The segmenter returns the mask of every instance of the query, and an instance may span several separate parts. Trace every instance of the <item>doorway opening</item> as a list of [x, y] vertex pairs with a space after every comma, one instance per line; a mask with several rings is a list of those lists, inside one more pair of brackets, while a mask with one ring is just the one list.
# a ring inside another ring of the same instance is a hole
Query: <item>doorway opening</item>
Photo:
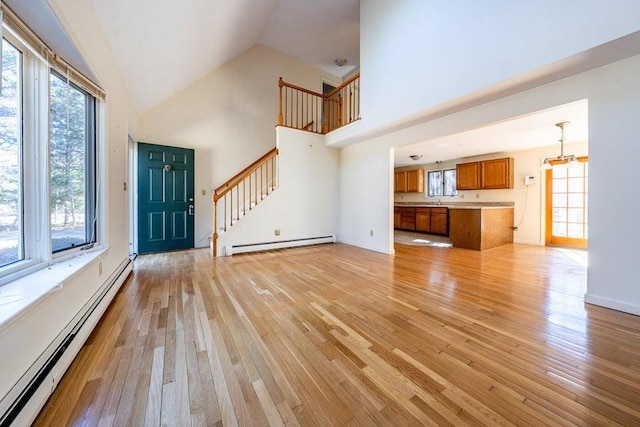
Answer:
[[578, 161], [565, 167], [554, 167], [546, 171], [546, 244], [582, 248], [587, 248], [588, 240], [588, 174], [589, 164], [587, 156], [578, 157]]

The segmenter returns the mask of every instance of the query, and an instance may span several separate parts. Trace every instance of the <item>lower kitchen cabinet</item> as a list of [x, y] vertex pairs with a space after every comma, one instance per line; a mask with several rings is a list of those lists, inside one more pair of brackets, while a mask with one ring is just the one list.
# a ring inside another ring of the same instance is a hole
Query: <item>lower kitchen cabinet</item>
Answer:
[[444, 207], [408, 207], [396, 206], [394, 209], [394, 228], [435, 234], [448, 235], [448, 208]]
[[418, 231], [431, 232], [431, 214], [429, 208], [416, 208], [416, 212], [415, 229]]
[[430, 208], [432, 209], [430, 221], [431, 229], [431, 233], [436, 234], [448, 235], [448, 208]]
[[394, 228], [400, 228], [401, 226], [401, 208], [395, 207], [394, 210]]
[[400, 228], [407, 230], [415, 230], [416, 214], [415, 208], [411, 207], [402, 207], [401, 210], [401, 221]]

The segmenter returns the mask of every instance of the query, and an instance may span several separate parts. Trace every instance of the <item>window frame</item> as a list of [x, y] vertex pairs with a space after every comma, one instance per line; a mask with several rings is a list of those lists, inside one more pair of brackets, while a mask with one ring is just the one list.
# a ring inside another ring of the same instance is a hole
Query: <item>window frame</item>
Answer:
[[[427, 173], [427, 196], [432, 198], [443, 197], [455, 197], [458, 195], [458, 191], [455, 187], [455, 178], [456, 168], [450, 168], [448, 169], [440, 169], [429, 171]], [[454, 189], [453, 193], [449, 194], [445, 194], [445, 178], [448, 172], [453, 172], [454, 176], [453, 183]], [[433, 178], [435, 179], [439, 179], [440, 182], [438, 186], [438, 190], [437, 194], [431, 193], [431, 184], [432, 176], [439, 176], [439, 178]]]
[[82, 253], [106, 250], [104, 226], [98, 219], [105, 206], [103, 197], [99, 192], [100, 184], [105, 178], [102, 168], [105, 164], [102, 159], [104, 135], [104, 92], [96, 94], [81, 81], [76, 81], [72, 72], [70, 80], [74, 88], [82, 92], [90, 105], [85, 122], [91, 131], [86, 132], [85, 177], [85, 210], [90, 209], [85, 215], [91, 222], [91, 226], [85, 225], [85, 244], [57, 251], [52, 251], [50, 215], [50, 168], [49, 159], [50, 137], [50, 76], [53, 71], [66, 80], [65, 73], [55, 62], [49, 63], [5, 22], [2, 37], [22, 54], [21, 73], [22, 80], [21, 95], [21, 126], [22, 140], [21, 161], [22, 237], [23, 259], [0, 267], [0, 287], [15, 281], [48, 266], [76, 256]]
[[[69, 251], [83, 250], [88, 247], [92, 247], [96, 243], [97, 235], [97, 229], [96, 212], [97, 214], [96, 195], [97, 188], [96, 181], [96, 167], [97, 163], [96, 154], [97, 135], [96, 116], [97, 101], [96, 97], [91, 94], [74, 81], [66, 77], [59, 71], [50, 67], [49, 75], [64, 81], [74, 89], [82, 94], [85, 100], [85, 116], [84, 120], [85, 126], [85, 152], [84, 157], [85, 179], [85, 207], [84, 211], [85, 219], [85, 242], [80, 244], [57, 249], [50, 248], [54, 258]], [[51, 207], [49, 203], [49, 228], [50, 240], [52, 240]], [[48, 192], [51, 192], [51, 165], [49, 165], [48, 182]], [[51, 84], [49, 84], [49, 102], [48, 107], [51, 108]], [[49, 149], [51, 144], [51, 131], [49, 126]], [[92, 222], [93, 226], [89, 228], [88, 220]], [[50, 159], [50, 151], [48, 157]]]

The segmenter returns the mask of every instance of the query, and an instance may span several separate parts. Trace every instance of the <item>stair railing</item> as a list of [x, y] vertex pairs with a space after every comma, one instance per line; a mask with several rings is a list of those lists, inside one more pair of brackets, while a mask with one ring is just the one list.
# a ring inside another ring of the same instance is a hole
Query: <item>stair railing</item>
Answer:
[[322, 94], [285, 82], [280, 78], [278, 83], [279, 89], [279, 104], [278, 125], [323, 134], [327, 133], [360, 119], [360, 74], [357, 73], [332, 91], [326, 94]]
[[212, 246], [213, 256], [217, 256], [217, 240], [220, 234], [225, 232], [230, 228], [274, 190], [278, 184], [278, 149], [274, 148], [230, 179], [216, 189], [213, 195], [214, 210]]

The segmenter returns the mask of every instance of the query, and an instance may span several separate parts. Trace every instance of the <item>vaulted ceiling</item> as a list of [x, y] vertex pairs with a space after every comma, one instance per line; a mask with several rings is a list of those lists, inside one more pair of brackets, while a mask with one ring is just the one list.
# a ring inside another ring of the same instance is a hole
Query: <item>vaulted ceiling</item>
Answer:
[[[262, 44], [299, 58], [310, 64], [340, 77], [348, 73], [359, 65], [359, 0], [187, 0], [183, 1], [167, 0], [91, 0], [113, 52], [115, 59], [138, 112], [144, 112], [168, 98], [256, 44]], [[338, 58], [346, 58], [347, 66], [337, 67], [334, 61]]]

